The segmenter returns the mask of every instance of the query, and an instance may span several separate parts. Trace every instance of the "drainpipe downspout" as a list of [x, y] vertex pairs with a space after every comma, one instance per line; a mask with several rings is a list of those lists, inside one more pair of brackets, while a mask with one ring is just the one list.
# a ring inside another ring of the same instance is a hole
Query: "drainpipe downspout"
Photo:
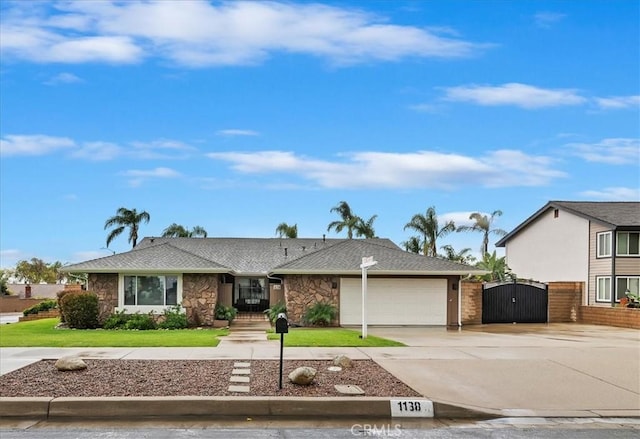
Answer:
[[462, 282], [461, 277], [459, 277], [458, 282], [458, 289], [457, 293], [458, 297], [457, 306], [458, 304], [458, 311], [457, 309], [458, 315], [458, 327], [461, 328], [462, 326], [461, 318], [462, 298]]

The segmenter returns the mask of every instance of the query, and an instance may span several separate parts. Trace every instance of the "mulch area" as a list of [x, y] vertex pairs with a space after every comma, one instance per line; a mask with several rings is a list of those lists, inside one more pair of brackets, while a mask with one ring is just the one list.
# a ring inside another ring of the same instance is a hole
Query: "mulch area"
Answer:
[[[239, 385], [229, 381], [235, 360], [84, 360], [88, 366], [86, 370], [61, 372], [56, 369], [54, 360], [44, 360], [0, 376], [0, 397], [101, 397], [122, 396], [126, 397], [141, 396], [286, 396], [311, 397], [342, 396], [334, 388], [335, 384], [357, 385], [365, 391], [365, 396], [382, 397], [421, 397], [419, 394], [371, 360], [354, 360], [351, 368], [345, 368], [339, 372], [332, 372], [327, 369], [334, 364], [331, 360], [284, 360], [283, 389], [278, 389], [279, 379], [279, 360], [251, 360], [250, 393], [234, 393], [227, 391], [230, 384]], [[308, 386], [295, 385], [289, 381], [288, 374], [299, 366], [310, 366], [318, 371], [314, 382]]]

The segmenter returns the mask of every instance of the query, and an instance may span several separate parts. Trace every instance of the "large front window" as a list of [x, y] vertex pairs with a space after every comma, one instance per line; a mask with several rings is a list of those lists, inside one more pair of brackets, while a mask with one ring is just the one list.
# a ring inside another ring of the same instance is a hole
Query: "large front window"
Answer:
[[597, 287], [596, 296], [596, 301], [601, 302], [611, 302], [611, 277], [596, 277], [596, 289]]
[[616, 277], [616, 300], [618, 301], [626, 296], [626, 293], [639, 294], [640, 286], [640, 277], [636, 276], [628, 277]]
[[139, 306], [149, 305], [156, 306], [177, 305], [177, 287], [178, 281], [177, 276], [147, 275], [141, 276], [124, 276], [124, 305]]
[[617, 237], [617, 255], [622, 256], [640, 256], [640, 232], [618, 232]]

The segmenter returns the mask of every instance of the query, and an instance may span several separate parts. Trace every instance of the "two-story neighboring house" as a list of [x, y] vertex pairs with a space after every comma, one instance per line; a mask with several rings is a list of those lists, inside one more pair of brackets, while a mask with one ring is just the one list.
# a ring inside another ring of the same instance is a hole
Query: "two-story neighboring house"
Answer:
[[496, 246], [505, 247], [507, 263], [517, 276], [543, 282], [566, 281], [580, 281], [586, 283], [583, 305], [612, 306], [629, 292], [638, 294], [640, 279], [640, 202], [594, 202], [550, 201], [499, 241]]

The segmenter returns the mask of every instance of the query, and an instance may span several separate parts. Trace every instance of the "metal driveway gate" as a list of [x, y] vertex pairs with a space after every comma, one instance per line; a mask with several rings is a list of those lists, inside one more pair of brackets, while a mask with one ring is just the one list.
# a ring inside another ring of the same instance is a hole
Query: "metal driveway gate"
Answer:
[[532, 283], [506, 282], [502, 283], [488, 283], [483, 285], [482, 306], [482, 323], [546, 323], [548, 319], [548, 288], [546, 284]]

